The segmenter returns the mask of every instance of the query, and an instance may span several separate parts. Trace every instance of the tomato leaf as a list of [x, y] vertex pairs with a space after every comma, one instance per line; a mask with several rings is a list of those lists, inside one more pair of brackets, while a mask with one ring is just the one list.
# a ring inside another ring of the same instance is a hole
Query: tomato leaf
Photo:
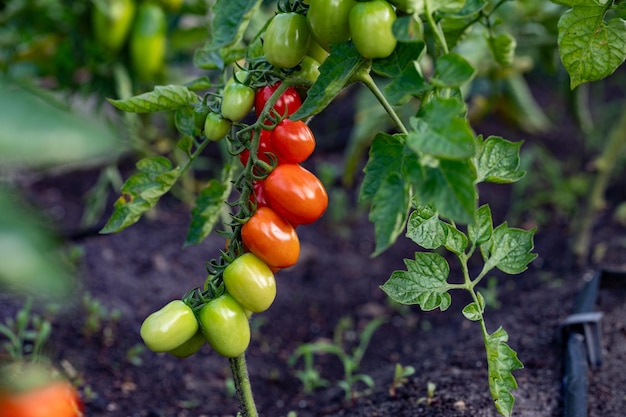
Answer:
[[417, 96], [426, 92], [432, 88], [424, 81], [424, 79], [414, 66], [409, 66], [404, 69], [403, 72], [396, 77], [387, 85], [383, 89], [385, 95], [392, 105], [400, 104], [405, 101], [411, 96]]
[[214, 15], [212, 22], [212, 36], [210, 42], [201, 49], [204, 51], [215, 51], [225, 47], [231, 46], [241, 40], [249, 23], [251, 17], [258, 8], [262, 2], [261, 0], [227, 0], [229, 1], [217, 0], [213, 6], [212, 11]]
[[388, 58], [374, 60], [372, 64], [372, 71], [380, 75], [390, 78], [391, 82], [384, 87], [384, 93], [388, 100], [393, 104], [398, 104], [411, 95], [418, 95], [428, 91], [430, 87], [416, 68], [416, 62], [425, 51], [425, 44], [422, 42], [417, 44], [411, 43], [399, 42], [393, 53]]
[[411, 200], [411, 192], [408, 184], [397, 174], [392, 174], [384, 179], [376, 193], [373, 199], [369, 215], [369, 219], [374, 223], [376, 248], [372, 256], [376, 256], [381, 253], [394, 243], [405, 227]]
[[476, 208], [477, 194], [475, 183], [476, 174], [474, 166], [468, 161], [439, 160], [437, 166], [424, 166], [422, 170], [422, 177], [414, 184], [419, 201], [423, 204], [432, 204], [442, 216], [466, 224], [473, 221]]
[[521, 146], [523, 142], [511, 142], [496, 136], [489, 136], [484, 142], [480, 136], [477, 141], [479, 150], [476, 165], [478, 177], [477, 182], [510, 183], [515, 182], [522, 178], [525, 174], [524, 170], [519, 170], [520, 162], [519, 154]]
[[222, 180], [213, 179], [201, 190], [197, 197], [195, 206], [192, 210], [192, 219], [188, 231], [185, 243], [185, 246], [199, 244], [210, 234], [218, 220], [224, 204], [230, 195], [232, 188], [232, 178], [234, 174], [234, 164], [223, 167]]
[[475, 321], [479, 321], [482, 317], [482, 315], [484, 311], [484, 306], [482, 310], [479, 305], [475, 302], [471, 302], [471, 303], [464, 307], [463, 311], [462, 309], [462, 313], [468, 320]]
[[468, 240], [467, 236], [453, 225], [447, 223], [443, 223], [445, 227], [446, 235], [446, 239], [444, 245], [448, 250], [457, 255], [464, 253], [466, 249], [468, 244]]
[[616, 17], [607, 22], [603, 19], [613, 2], [603, 2], [596, 0], [583, 2], [571, 2], [573, 7], [562, 15], [558, 24], [558, 45], [561, 58], [566, 69], [570, 76], [570, 85], [572, 89], [585, 82], [600, 80], [613, 73], [626, 59], [626, 20]]
[[194, 108], [191, 106], [185, 106], [176, 110], [175, 115], [175, 125], [178, 131], [184, 135], [193, 136], [196, 128], [194, 117]]
[[527, 265], [535, 259], [537, 255], [531, 252], [534, 247], [533, 238], [536, 228], [528, 231], [521, 229], [513, 228], [509, 228], [506, 222], [493, 230], [493, 233], [490, 240], [481, 245], [481, 251], [485, 260], [485, 267], [487, 270], [495, 267], [503, 272], [510, 274], [519, 274], [527, 269]]
[[446, 281], [449, 274], [449, 266], [446, 260], [440, 255], [435, 253], [417, 252], [414, 260], [404, 259], [407, 271], [394, 271], [389, 279], [381, 288], [392, 300], [404, 304], [418, 304], [423, 310], [428, 311], [438, 308], [442, 311], [446, 310], [451, 304], [451, 298], [448, 292], [448, 285]]
[[326, 60], [319, 68], [320, 74], [317, 80], [310, 88], [307, 94], [307, 97], [298, 110], [289, 117], [293, 120], [299, 120], [307, 118], [317, 114], [327, 107], [345, 86], [351, 81], [353, 76], [366, 60], [360, 56], [354, 45], [350, 42], [340, 44], [331, 46], [331, 53]]
[[446, 232], [444, 224], [440, 220], [435, 210], [430, 206], [420, 206], [412, 212], [407, 225], [407, 231], [406, 236], [425, 249], [435, 249], [443, 245], [446, 240]]
[[491, 211], [489, 206], [487, 204], [480, 206], [476, 212], [474, 223], [468, 225], [468, 234], [470, 239], [475, 245], [479, 245], [490, 240], [493, 232], [493, 228]]
[[199, 103], [199, 97], [187, 87], [179, 85], [168, 85], [166, 86], [156, 86], [153, 91], [145, 93], [125, 99], [118, 100], [112, 99], [106, 99], [117, 108], [123, 111], [137, 113], [147, 113], [161, 111], [175, 110], [191, 104]]
[[473, 66], [461, 56], [455, 53], [450, 53], [437, 59], [435, 63], [435, 71], [430, 81], [430, 83], [438, 87], [447, 88], [458, 88], [472, 79], [475, 73], [475, 70]]
[[384, 133], [378, 133], [374, 139], [370, 148], [369, 161], [364, 169], [365, 175], [361, 187], [359, 197], [359, 202], [367, 202], [372, 200], [388, 176], [399, 172], [399, 163], [403, 154], [404, 142], [401, 136], [397, 135], [392, 136]]
[[421, 20], [413, 15], [411, 16], [400, 16], [393, 22], [392, 30], [394, 37], [400, 42], [419, 42], [423, 40], [423, 24]]
[[510, 391], [517, 389], [517, 383], [511, 372], [515, 370], [523, 368], [523, 363], [517, 358], [517, 353], [506, 344], [508, 340], [508, 333], [501, 327], [493, 333], [485, 337], [485, 343], [487, 354], [489, 381], [490, 392], [495, 403], [496, 408], [503, 416], [510, 417], [515, 399]]
[[104, 234], [118, 232], [135, 223], [139, 220], [143, 213], [155, 206], [161, 196], [168, 192], [177, 180], [180, 174], [180, 167], [172, 168], [171, 162], [165, 157], [159, 156], [140, 160], [137, 164], [138, 172], [131, 176], [124, 184], [121, 189], [121, 195], [115, 203], [113, 213], [104, 227], [100, 232]]
[[409, 120], [412, 128], [407, 137], [407, 145], [417, 152], [432, 155], [438, 158], [455, 159], [460, 159], [474, 157], [476, 151], [473, 134], [468, 121], [464, 116], [466, 107], [460, 98], [435, 98], [422, 106], [417, 116]]

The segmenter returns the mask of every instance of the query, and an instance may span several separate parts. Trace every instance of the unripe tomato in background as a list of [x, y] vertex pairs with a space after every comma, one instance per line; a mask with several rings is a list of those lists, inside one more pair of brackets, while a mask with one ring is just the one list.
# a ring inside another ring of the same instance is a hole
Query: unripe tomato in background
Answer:
[[225, 293], [219, 297], [208, 302], [200, 311], [198, 316], [202, 329], [204, 335], [211, 348], [221, 355], [230, 358], [236, 357], [242, 355], [246, 350], [250, 342], [250, 328], [246, 312], [242, 306], [230, 295]]
[[373, 1], [360, 2], [351, 9], [349, 16], [349, 25], [352, 36], [352, 40], [359, 54], [365, 58], [371, 59], [388, 57], [395, 49], [397, 41], [393, 34], [392, 29], [393, 22], [396, 20], [396, 14], [391, 4], [384, 0], [371, 0]]
[[314, 36], [311, 36], [309, 43], [309, 47], [307, 53], [307, 55], [311, 57], [320, 64], [324, 62], [329, 55], [329, 52], [326, 50], [319, 44]]
[[274, 66], [280, 68], [292, 68], [299, 64], [306, 54], [309, 46], [310, 30], [307, 24], [306, 17], [297, 13], [291, 12], [289, 13], [278, 13], [270, 22], [264, 36], [263, 48], [264, 54], [268, 62]]
[[141, 80], [148, 81], [152, 80], [163, 68], [166, 51], [166, 17], [165, 13], [161, 7], [155, 4], [148, 2], [144, 2], [139, 7], [131, 35], [130, 44], [131, 62], [133, 68]]
[[204, 127], [203, 131], [206, 138], [211, 141], [218, 141], [225, 137], [229, 132], [232, 125], [231, 121], [222, 117], [220, 114], [213, 112], [209, 112], [205, 120]]
[[354, 0], [310, 0], [309, 9], [307, 13], [307, 20], [312, 34], [316, 40], [325, 50], [330, 51], [330, 45], [346, 42], [350, 39], [349, 16], [351, 8], [358, 3]]
[[173, 300], [159, 310], [148, 316], [141, 325], [140, 334], [147, 347], [154, 352], [168, 352], [180, 346], [194, 336], [198, 330], [198, 322], [193, 312], [190, 307], [180, 300]]
[[180, 9], [184, 1], [185, 0], [159, 0], [161, 6], [167, 11], [171, 13], [177, 13]]
[[66, 380], [60, 377], [57, 372], [40, 362], [28, 362], [24, 361], [4, 365], [0, 371], [0, 417], [83, 417], [82, 406], [76, 389]]
[[266, 177], [264, 188], [268, 205], [293, 225], [309, 224], [317, 220], [325, 211], [328, 205], [328, 196], [324, 187], [321, 182], [314, 174], [297, 164], [280, 164]]
[[96, 41], [111, 53], [116, 53], [121, 49], [126, 41], [134, 19], [136, 10], [136, 6], [133, 0], [106, 0], [102, 1], [94, 2], [92, 13], [92, 24]]
[[229, 294], [245, 309], [256, 313], [264, 311], [268, 309], [274, 301], [276, 294], [276, 284], [274, 275], [270, 268], [266, 263], [253, 253], [248, 252], [240, 256], [225, 268], [223, 276], [224, 284]]
[[241, 121], [252, 109], [254, 105], [255, 95], [255, 90], [231, 78], [224, 88], [221, 106], [221, 113], [222, 117], [233, 122]]
[[269, 266], [276, 268], [287, 268], [296, 264], [300, 251], [300, 245], [298, 236], [294, 227], [269, 207], [260, 207], [243, 226], [241, 230], [241, 237], [246, 248]]

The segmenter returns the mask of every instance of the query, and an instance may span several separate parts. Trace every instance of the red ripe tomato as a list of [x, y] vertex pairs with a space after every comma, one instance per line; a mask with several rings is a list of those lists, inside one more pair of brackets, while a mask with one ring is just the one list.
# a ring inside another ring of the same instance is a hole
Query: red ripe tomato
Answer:
[[298, 236], [293, 226], [269, 207], [260, 207], [243, 226], [241, 230], [241, 236], [244, 243], [248, 250], [265, 262], [268, 266], [276, 268], [286, 268], [292, 266], [297, 262], [300, 251], [300, 245]]
[[307, 159], [312, 153], [315, 147], [315, 139], [313, 134], [307, 124], [302, 121], [294, 121], [287, 119], [283, 119], [272, 132], [271, 139], [271, 144], [278, 158], [279, 163], [300, 163]]
[[256, 204], [257, 209], [263, 207], [268, 207], [264, 186], [265, 180], [258, 180], [253, 182], [253, 188], [252, 193], [250, 197], [250, 201]]
[[[257, 158], [267, 163], [271, 163], [270, 159], [267, 154], [268, 153], [276, 154], [271, 144], [271, 137], [272, 133], [268, 130], [262, 129], [260, 134], [258, 151], [257, 152]], [[246, 166], [250, 155], [250, 150], [246, 149], [239, 154], [239, 158], [242, 164], [242, 165]]]
[[327, 208], [328, 198], [325, 188], [320, 181], [314, 174], [297, 164], [280, 164], [272, 171], [266, 179], [264, 188], [269, 206], [293, 225], [310, 224], [319, 218]]
[[[286, 117], [294, 113], [301, 106], [302, 101], [295, 87], [290, 86], [279, 98], [273, 108], [279, 115]], [[265, 107], [265, 105], [272, 95], [280, 85], [282, 83], [279, 82], [270, 86], [265, 86], [258, 89], [255, 96], [255, 112], [258, 118]]]

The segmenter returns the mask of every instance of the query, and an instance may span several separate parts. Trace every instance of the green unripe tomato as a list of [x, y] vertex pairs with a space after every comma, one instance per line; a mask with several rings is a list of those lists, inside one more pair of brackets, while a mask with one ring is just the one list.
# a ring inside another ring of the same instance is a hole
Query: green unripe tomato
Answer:
[[243, 307], [231, 296], [225, 293], [221, 296], [208, 302], [200, 311], [198, 316], [201, 326], [204, 335], [211, 348], [221, 355], [230, 358], [236, 357], [242, 355], [247, 348], [250, 342], [250, 328], [247, 315]]
[[237, 258], [229, 265], [224, 269], [223, 280], [229, 294], [244, 308], [252, 312], [261, 312], [266, 310], [270, 307], [274, 300], [276, 295], [276, 284], [274, 275], [268, 265], [255, 255], [251, 253], [245, 253]]
[[324, 62], [329, 55], [329, 52], [322, 47], [317, 41], [313, 35], [309, 42], [309, 47], [307, 53], [307, 55], [311, 57], [320, 64]]
[[307, 14], [307, 21], [313, 35], [317, 41], [325, 50], [330, 51], [330, 45], [345, 42], [349, 40], [351, 36], [348, 22], [350, 11], [357, 3], [355, 0], [310, 0], [310, 5]]
[[148, 316], [141, 325], [140, 334], [147, 347], [154, 352], [168, 352], [182, 345], [194, 336], [198, 330], [198, 322], [191, 308], [180, 300], [174, 300], [169, 303], [159, 310]]
[[166, 16], [164, 12], [158, 5], [144, 1], [139, 7], [136, 20], [133, 27], [130, 42], [131, 61], [133, 68], [136, 72], [138, 77], [143, 80], [150, 80], [158, 73], [162, 70], [164, 62], [166, 50]]
[[103, 3], [95, 1], [91, 16], [94, 33], [97, 42], [110, 52], [115, 53], [119, 51], [124, 45], [132, 24], [136, 9], [134, 0], [109, 0]]
[[178, 358], [185, 358], [190, 356], [194, 354], [202, 348], [206, 342], [206, 340], [201, 330], [198, 330], [195, 335], [181, 345], [168, 352], [172, 355]]
[[214, 112], [209, 112], [205, 120], [204, 127], [204, 135], [208, 140], [213, 141], [218, 141], [225, 137], [230, 130], [232, 123], [231, 121], [224, 118], [219, 114]]
[[407, 13], [412, 14], [416, 12], [418, 13], [422, 13], [424, 9], [424, 0], [387, 0], [392, 4], [396, 6], [398, 10]]
[[160, 5], [166, 10], [171, 13], [177, 13], [180, 9], [184, 1], [185, 0], [160, 0]]
[[277, 14], [271, 21], [267, 28], [264, 37], [263, 48], [264, 54], [268, 62], [274, 66], [280, 68], [292, 68], [299, 64], [307, 52], [309, 44], [310, 32], [305, 16], [294, 12]]
[[365, 58], [371, 59], [388, 57], [396, 47], [397, 41], [392, 32], [392, 26], [396, 18], [395, 12], [392, 6], [385, 0], [374, 0], [366, 2], [361, 2], [354, 6], [350, 12], [349, 17], [349, 25], [352, 36], [352, 40], [358, 52]]
[[320, 74], [319, 68], [320, 64], [313, 58], [309, 56], [305, 56], [300, 63], [300, 68], [292, 73], [291, 76], [303, 79], [313, 83], [317, 80]]
[[254, 104], [255, 92], [252, 88], [236, 81], [229, 81], [224, 88], [221, 106], [221, 113], [222, 117], [236, 123], [241, 120], [251, 111]]

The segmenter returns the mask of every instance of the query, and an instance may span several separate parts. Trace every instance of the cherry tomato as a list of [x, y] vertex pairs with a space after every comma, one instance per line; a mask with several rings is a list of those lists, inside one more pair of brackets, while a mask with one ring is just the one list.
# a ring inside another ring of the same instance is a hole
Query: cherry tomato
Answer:
[[346, 42], [350, 39], [349, 16], [351, 8], [358, 3], [354, 0], [310, 0], [309, 9], [307, 13], [307, 21], [313, 35], [317, 41], [325, 50], [330, 51], [330, 45]]
[[325, 189], [319, 179], [309, 171], [297, 164], [280, 164], [266, 177], [264, 188], [269, 206], [293, 225], [308, 224], [318, 219], [326, 210], [328, 203], [328, 197]]
[[[295, 87], [290, 86], [286, 90], [279, 98], [273, 108], [279, 115], [287, 117], [292, 114], [300, 108], [302, 101]], [[265, 86], [259, 89], [256, 94], [254, 104], [256, 116], [259, 117], [269, 99], [279, 86], [281, 82], [269, 86]]]
[[247, 348], [250, 342], [250, 328], [246, 312], [242, 306], [230, 295], [226, 293], [219, 297], [208, 302], [199, 312], [198, 317], [203, 333], [211, 348], [221, 355], [230, 358], [239, 356], [243, 354]]
[[[274, 150], [271, 143], [271, 138], [272, 132], [268, 130], [262, 129], [260, 133], [259, 144], [257, 154], [257, 158], [268, 163], [272, 163], [268, 154], [275, 154]], [[239, 154], [239, 158], [242, 165], [246, 166], [250, 155], [250, 150], [246, 149]]]
[[92, 11], [92, 24], [96, 41], [102, 45], [110, 52], [115, 53], [121, 49], [127, 38], [135, 15], [136, 7], [133, 0], [111, 0], [104, 2], [94, 2], [94, 7]]
[[295, 228], [288, 222], [269, 207], [260, 207], [243, 226], [241, 230], [241, 237], [247, 249], [271, 267], [278, 268], [287, 268], [294, 265], [298, 259], [300, 251], [300, 244]]
[[271, 137], [271, 144], [278, 158], [279, 163], [299, 163], [304, 161], [311, 155], [315, 148], [315, 139], [313, 134], [307, 124], [302, 121], [294, 121], [287, 119], [283, 119], [272, 132]]
[[312, 84], [319, 78], [320, 73], [319, 68], [320, 64], [313, 58], [309, 56], [305, 56], [299, 65], [298, 69], [292, 73], [292, 77], [304, 79]]
[[0, 416], [5, 417], [79, 417], [83, 416], [81, 403], [76, 389], [67, 381], [54, 374], [50, 369], [38, 363], [32, 362], [16, 362], [4, 367], [0, 376]]
[[268, 26], [264, 36], [263, 49], [264, 54], [268, 62], [274, 66], [280, 68], [292, 68], [299, 64], [307, 52], [309, 44], [310, 32], [304, 15], [293, 12], [287, 13], [279, 13], [272, 19]]
[[264, 189], [264, 185], [265, 181], [263, 180], [257, 180], [253, 182], [253, 191], [250, 197], [250, 201], [256, 204], [257, 209], [262, 207], [266, 207], [268, 205]]
[[145, 319], [140, 329], [140, 334], [147, 347], [154, 352], [165, 352], [170, 351], [182, 345], [194, 336], [198, 330], [198, 323], [192, 309], [181, 300], [174, 300], [150, 315]]
[[209, 112], [205, 120], [204, 125], [204, 135], [208, 140], [213, 141], [218, 141], [225, 137], [230, 130], [232, 123], [230, 120], [223, 118], [220, 114], [213, 112]]
[[191, 356], [201, 349], [206, 342], [206, 340], [201, 330], [198, 330], [195, 335], [185, 342], [179, 346], [168, 352], [172, 355], [178, 358], [185, 358]]
[[384, 0], [373, 0], [366, 2], [360, 2], [351, 9], [349, 16], [349, 25], [355, 47], [362, 57], [370, 59], [388, 57], [396, 47], [397, 41], [392, 32], [392, 25], [396, 18], [396, 14], [391, 4]]
[[320, 64], [321, 64], [325, 61], [329, 54], [329, 52], [322, 47], [316, 40], [315, 37], [311, 36], [307, 53], [307, 55], [311, 57]]
[[[274, 275], [266, 263], [253, 253], [248, 252], [238, 257], [224, 269], [223, 280], [227, 291], [243, 308], [252, 312], [261, 312], [266, 310], [270, 307], [274, 300], [276, 295], [276, 284]], [[249, 228], [247, 233], [249, 237], [251, 232]]]
[[150, 80], [162, 70], [166, 49], [166, 17], [164, 12], [158, 5], [144, 1], [139, 7], [131, 35], [130, 43], [131, 59], [133, 67], [140, 79], [145, 80]]
[[221, 106], [221, 113], [222, 117], [233, 122], [237, 122], [243, 119], [251, 110], [255, 101], [255, 92], [252, 88], [234, 80], [227, 83], [224, 89]]

